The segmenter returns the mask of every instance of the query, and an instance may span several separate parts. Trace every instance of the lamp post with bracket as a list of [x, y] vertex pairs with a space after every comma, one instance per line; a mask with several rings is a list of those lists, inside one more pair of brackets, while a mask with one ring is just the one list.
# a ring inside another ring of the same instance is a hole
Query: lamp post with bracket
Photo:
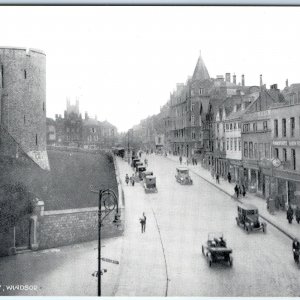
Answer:
[[107, 270], [105, 269], [101, 270], [101, 228], [103, 224], [104, 219], [113, 212], [116, 212], [115, 217], [113, 221], [117, 226], [120, 222], [119, 208], [118, 203], [118, 198], [113, 190], [109, 189], [98, 189], [91, 185], [90, 187], [90, 191], [98, 194], [99, 198], [98, 205], [98, 270], [92, 274], [98, 278], [98, 296], [101, 297], [101, 277]]

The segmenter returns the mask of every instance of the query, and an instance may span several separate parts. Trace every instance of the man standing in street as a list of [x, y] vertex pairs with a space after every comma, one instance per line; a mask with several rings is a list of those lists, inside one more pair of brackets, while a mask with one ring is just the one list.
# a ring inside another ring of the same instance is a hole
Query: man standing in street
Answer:
[[182, 164], [182, 156], [179, 157], [180, 164]]
[[141, 233], [145, 233], [146, 223], [146, 217], [144, 211], [143, 214], [142, 218], [140, 218], [141, 228]]

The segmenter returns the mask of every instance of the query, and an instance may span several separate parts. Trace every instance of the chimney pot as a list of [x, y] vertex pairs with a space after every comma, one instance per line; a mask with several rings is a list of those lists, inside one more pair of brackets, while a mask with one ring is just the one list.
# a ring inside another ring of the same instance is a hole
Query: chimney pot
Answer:
[[236, 84], [236, 75], [234, 73], [233, 78], [233, 83]]
[[245, 86], [245, 75], [243, 73], [242, 78], [242, 86]]
[[226, 82], [231, 82], [231, 74], [230, 73], [227, 73], [225, 74]]
[[262, 86], [263, 85], [262, 74], [260, 76], [260, 86]]

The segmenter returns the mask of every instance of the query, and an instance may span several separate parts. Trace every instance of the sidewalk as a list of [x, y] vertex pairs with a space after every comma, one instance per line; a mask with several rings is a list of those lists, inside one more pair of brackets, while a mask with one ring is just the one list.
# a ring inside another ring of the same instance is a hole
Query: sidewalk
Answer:
[[[120, 177], [125, 197], [125, 228], [124, 232], [122, 254], [120, 262], [120, 268], [118, 276], [117, 283], [113, 296], [164, 296], [167, 282], [165, 265], [161, 242], [154, 215], [150, 203], [151, 195], [146, 194], [141, 184], [137, 182], [134, 186], [126, 185], [124, 178], [127, 173], [130, 177], [134, 172], [127, 162], [117, 156], [116, 161], [120, 173]], [[139, 221], [144, 211], [147, 218], [146, 229], [145, 233], [141, 234], [141, 226]]]
[[[253, 204], [259, 209], [260, 216], [279, 230], [292, 239], [296, 236], [300, 241], [300, 224], [296, 223], [295, 218], [292, 224], [289, 224], [286, 218], [286, 212], [282, 211], [276, 211], [273, 215], [268, 212], [266, 205], [266, 200], [259, 197], [251, 193], [247, 193], [245, 197], [239, 196], [239, 202]], [[230, 184], [228, 181], [220, 177], [220, 184], [217, 184], [215, 179], [212, 178], [210, 171], [203, 169], [199, 163], [196, 167], [191, 164], [187, 165], [191, 171], [217, 188], [233, 198], [236, 202], [236, 197], [234, 193], [234, 189], [235, 183]], [[179, 164], [179, 157], [177, 156], [168, 155], [167, 158], [171, 159]], [[183, 158], [183, 165], [186, 165], [186, 158]]]

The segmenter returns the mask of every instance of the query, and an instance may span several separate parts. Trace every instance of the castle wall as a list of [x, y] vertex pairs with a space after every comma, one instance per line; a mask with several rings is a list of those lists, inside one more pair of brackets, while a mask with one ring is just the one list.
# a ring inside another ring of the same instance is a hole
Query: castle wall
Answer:
[[7, 131], [12, 136], [22, 149], [28, 155], [43, 169], [49, 169], [49, 164], [46, 149], [46, 56], [42, 51], [22, 48], [0, 48], [0, 85], [1, 91], [0, 104], [1, 124]]

